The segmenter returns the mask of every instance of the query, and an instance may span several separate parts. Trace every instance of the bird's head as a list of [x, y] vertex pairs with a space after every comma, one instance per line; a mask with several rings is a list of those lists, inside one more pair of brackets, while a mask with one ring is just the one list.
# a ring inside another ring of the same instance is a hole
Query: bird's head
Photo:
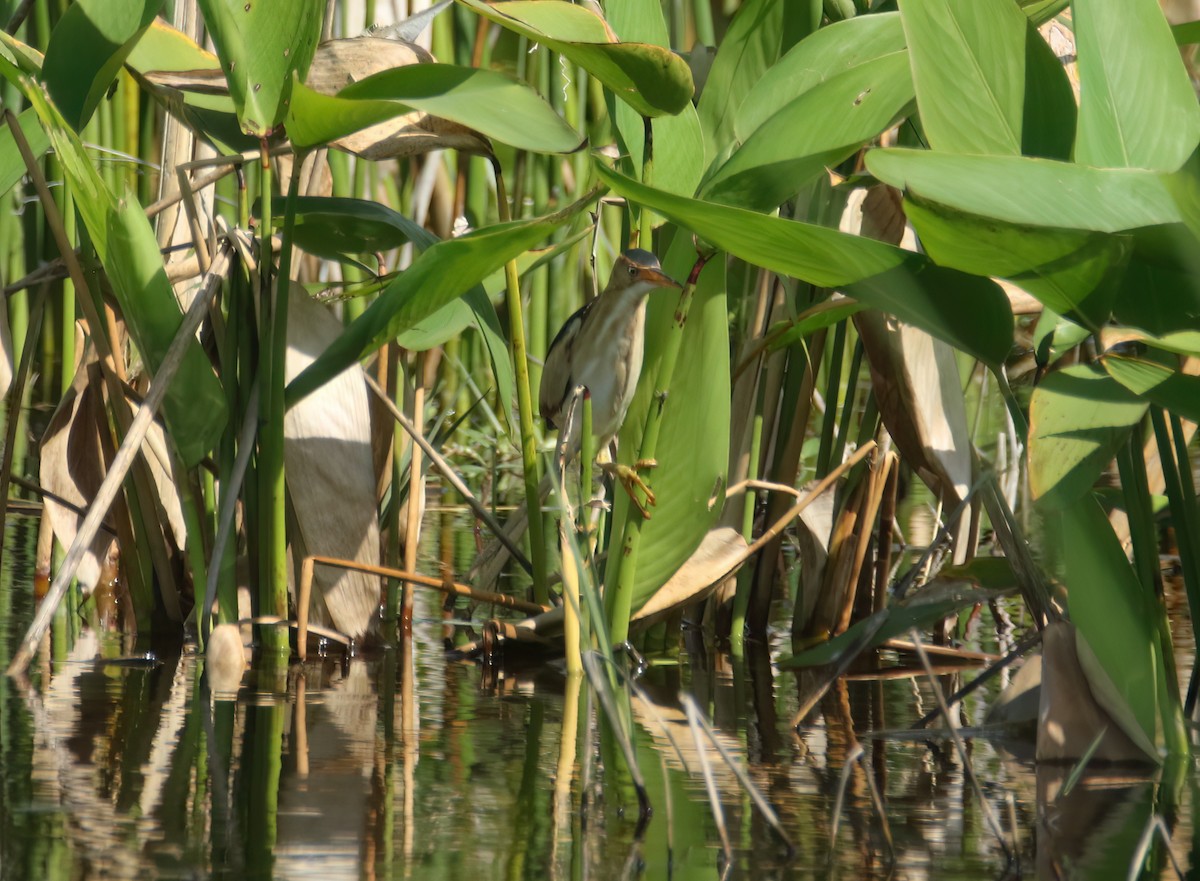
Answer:
[[640, 294], [647, 294], [652, 290], [659, 287], [672, 288], [681, 288], [680, 284], [664, 273], [657, 257], [651, 252], [641, 249], [630, 249], [623, 252], [617, 259], [609, 286], [610, 290], [634, 291]]

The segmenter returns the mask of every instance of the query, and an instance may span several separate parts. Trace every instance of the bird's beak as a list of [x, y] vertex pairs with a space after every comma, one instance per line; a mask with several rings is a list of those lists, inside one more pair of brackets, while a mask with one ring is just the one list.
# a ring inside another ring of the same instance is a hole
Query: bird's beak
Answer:
[[647, 282], [661, 287], [676, 288], [680, 288], [683, 286], [661, 271], [650, 267], [640, 267], [638, 277], [640, 281]]

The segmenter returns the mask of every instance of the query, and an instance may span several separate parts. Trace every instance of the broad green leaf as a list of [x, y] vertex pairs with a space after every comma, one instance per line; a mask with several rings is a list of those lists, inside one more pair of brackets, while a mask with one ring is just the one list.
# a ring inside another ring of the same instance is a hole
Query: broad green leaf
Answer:
[[921, 120], [930, 146], [935, 150], [974, 154], [1015, 155], [1021, 154], [1027, 20], [1011, 0], [973, 0], [967, 4], [950, 0], [909, 0], [899, 6], [912, 64], [912, 74]]
[[905, 50], [906, 42], [898, 13], [881, 13], [851, 19], [822, 28], [796, 45], [766, 71], [734, 110], [734, 136], [737, 141], [744, 141], [785, 106], [821, 83], [880, 57]]
[[1116, 232], [1181, 220], [1166, 178], [1153, 172], [1133, 169], [1100, 169], [1039, 158], [965, 155], [906, 149], [873, 150], [867, 154], [867, 168], [881, 180], [915, 195], [962, 211], [1015, 224], [1104, 232]]
[[[685, 195], [694, 193], [706, 163], [704, 138], [696, 108], [689, 103], [678, 114], [655, 117], [651, 120], [653, 153], [649, 184], [658, 188]], [[608, 11], [610, 25], [621, 39], [668, 47], [669, 39], [661, 5], [655, 0], [635, 0], [611, 5]], [[607, 100], [610, 114], [616, 125], [618, 143], [631, 176], [641, 179], [644, 172], [645, 134], [644, 119], [630, 104], [614, 99], [610, 94]]]
[[388, 100], [463, 124], [501, 142], [534, 152], [558, 153], [574, 151], [582, 145], [583, 139], [534, 91], [524, 83], [494, 71], [445, 64], [427, 63], [410, 65], [378, 73], [341, 90], [337, 97], [355, 100]]
[[1146, 595], [1098, 501], [1091, 494], [1058, 512], [1047, 512], [1044, 522], [1050, 533], [1050, 544], [1061, 556], [1071, 619], [1094, 653], [1121, 699], [1126, 703], [1146, 742], [1158, 743], [1159, 702], [1166, 699], [1158, 626], [1154, 610], [1158, 603], [1152, 595]]
[[1008, 278], [1056, 312], [1077, 316], [1082, 323], [1095, 327], [1108, 320], [1116, 291], [1115, 279], [1126, 262], [1130, 249], [1129, 237], [1090, 232], [1044, 228], [998, 222], [909, 197], [905, 202], [905, 213], [920, 236], [923, 248], [939, 264], [977, 275]]
[[286, 122], [287, 131], [294, 144], [305, 148], [328, 143], [369, 126], [416, 109], [466, 125], [487, 136], [519, 148], [539, 152], [569, 152], [579, 147], [582, 139], [528, 86], [494, 71], [430, 63], [412, 65], [381, 72], [343, 89], [337, 96], [322, 95], [297, 82]]
[[133, 46], [155, 17], [163, 0], [77, 0], [67, 8], [53, 30], [43, 63], [42, 72], [47, 89], [62, 115], [76, 131], [80, 131], [90, 118], [116, 76]]
[[[0, 130], [0, 194], [6, 193], [24, 178], [28, 171], [8, 126], [3, 126]], [[49, 149], [50, 141], [41, 125], [36, 111], [31, 108], [22, 112], [18, 117], [19, 125], [35, 157], [40, 158]]]
[[[135, 343], [152, 373], [157, 370], [183, 319], [166, 274], [152, 228], [136, 201], [118, 200], [103, 182], [79, 139], [38, 86], [6, 62], [0, 60], [0, 73], [22, 91], [39, 117], [49, 137], [86, 229], [113, 287], [113, 292]], [[227, 418], [225, 399], [217, 379], [198, 342], [192, 340], [164, 403], [164, 417], [186, 466], [193, 466], [215, 445]]]
[[[415, 229], [422, 229], [417, 224], [385, 205], [368, 200], [328, 197], [297, 197], [293, 242], [303, 250], [326, 259], [338, 260], [347, 255], [358, 255], [389, 250], [399, 247], [409, 241]], [[273, 220], [277, 228], [281, 227], [284, 218], [280, 215]]]
[[479, 0], [458, 0], [478, 14], [561, 54], [582, 67], [640, 114], [649, 117], [678, 113], [690, 103], [694, 90], [691, 72], [683, 59], [662, 46], [618, 42], [602, 18], [582, 6], [550, 0], [512, 0], [490, 3]]
[[238, 153], [258, 146], [257, 140], [249, 137], [241, 130], [233, 100], [228, 93], [228, 88], [218, 57], [200, 47], [186, 35], [157, 18], [143, 34], [126, 59], [127, 68], [134, 73], [144, 88], [199, 135], [209, 140], [221, 153]]
[[198, 0], [221, 62], [242, 128], [249, 135], [262, 138], [274, 131], [286, 115], [295, 73], [303, 78], [311, 61], [319, 39], [325, 3], [321, 0]]
[[290, 406], [359, 359], [413, 326], [480, 283], [489, 274], [545, 237], [591, 201], [590, 196], [554, 214], [496, 225], [455, 238], [438, 242], [425, 249], [406, 270], [385, 288], [376, 300], [320, 357], [289, 384], [286, 399]]
[[1131, 392], [1183, 418], [1193, 421], [1200, 421], [1200, 377], [1182, 373], [1166, 362], [1166, 358], [1148, 352], [1142, 357], [1125, 356], [1110, 353], [1100, 360], [1110, 376]]
[[1186, 226], [1175, 224], [1138, 229], [1132, 236], [1133, 252], [1121, 278], [1113, 311], [1115, 319], [1124, 324], [1133, 325], [1154, 334], [1164, 335], [1190, 328], [1200, 328], [1200, 243]]
[[796, 195], [812, 179], [857, 151], [861, 146], [892, 126], [904, 113], [913, 98], [907, 53], [897, 52], [864, 63], [820, 83], [780, 109], [743, 142], [703, 183], [697, 195], [706, 200], [758, 210], [771, 210]]
[[1012, 318], [1007, 299], [993, 282], [933, 266], [926, 257], [879, 242], [821, 227], [665, 193], [620, 175], [598, 163], [595, 168], [600, 179], [623, 196], [650, 207], [714, 245], [750, 263], [824, 287], [837, 288], [870, 307], [881, 309], [938, 337], [989, 364], [998, 364], [1006, 357], [1011, 346]]
[[[740, 5], [722, 39], [697, 106], [709, 156], [720, 155], [737, 137], [735, 120], [746, 108], [756, 103], [751, 94], [757, 82], [776, 68], [779, 58], [790, 50], [798, 38], [805, 37], [801, 44], [817, 37], [812, 36], [820, 21], [821, 6], [816, 2], [798, 3], [793, 0], [749, 0]], [[784, 91], [774, 93], [795, 97], [800, 91]]]
[[[685, 562], [720, 516], [729, 450], [730, 394], [728, 309], [725, 292], [725, 259], [719, 254], [708, 262], [698, 281], [664, 409], [656, 453], [657, 465], [647, 478], [657, 497], [652, 518], [642, 525], [631, 609], [636, 612]], [[653, 398], [664, 342], [678, 303], [678, 290], [666, 289], [651, 295], [647, 308], [645, 360], [638, 389], [620, 433], [620, 461], [631, 464], [638, 456], [649, 410], [659, 405]], [[697, 256], [689, 235], [677, 231], [663, 259], [664, 269], [675, 278], [686, 279]], [[631, 509], [626, 494], [618, 490], [614, 496], [613, 535], [622, 535]], [[612, 566], [610, 578], [619, 567]]]
[[1086, 165], [1113, 168], [1142, 168], [1170, 172], [1179, 169], [1200, 143], [1200, 111], [1192, 85], [1160, 6], [1155, 0], [1072, 0], [1072, 23], [1076, 40], [1080, 86], [1080, 105], [1075, 160]]
[[1078, 111], [1074, 94], [1063, 64], [1032, 22], [1028, 22], [1025, 43], [1025, 83], [1021, 154], [1068, 161], [1071, 157], [1075, 136]]
[[1075, 365], [1050, 372], [1035, 389], [1031, 400], [1028, 457], [1030, 485], [1035, 499], [1047, 508], [1060, 508], [1074, 504], [1090, 491], [1103, 469], [1109, 464], [1147, 408], [1147, 403], [1096, 368], [1085, 365]]

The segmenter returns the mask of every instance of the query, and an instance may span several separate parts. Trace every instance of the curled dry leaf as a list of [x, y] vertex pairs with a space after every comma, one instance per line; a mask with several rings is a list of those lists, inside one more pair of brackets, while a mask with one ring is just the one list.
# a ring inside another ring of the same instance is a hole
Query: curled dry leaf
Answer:
[[[375, 565], [379, 560], [379, 537], [368, 394], [363, 369], [356, 364], [292, 407], [285, 416], [285, 461], [289, 493], [298, 527], [297, 548], [302, 555], [319, 554]], [[317, 567], [309, 619], [316, 624], [327, 624], [352, 637], [362, 636], [378, 607], [380, 591], [379, 578], [364, 573]], [[325, 309], [311, 300], [300, 285], [292, 284], [289, 304], [286, 373], [288, 382], [306, 368], [341, 333], [342, 325]]]
[[[972, 450], [964, 398], [956, 358], [950, 346], [919, 329], [870, 309], [853, 316], [870, 365], [873, 388], [883, 421], [903, 456], [945, 504], [954, 505], [965, 496], [972, 482]], [[866, 235], [911, 248], [914, 244], [911, 231], [903, 222], [901, 195], [895, 189], [881, 185], [852, 193], [840, 225], [842, 231]]]
[[[60, 402], [43, 436], [40, 451], [40, 483], [45, 490], [85, 511], [97, 492], [104, 478], [105, 466], [98, 428], [104, 418], [102, 398], [88, 382], [88, 366], [86, 358], [77, 370], [72, 386]], [[115, 542], [112, 532], [101, 529], [79, 565], [76, 577], [85, 595], [90, 595], [101, 576], [102, 566]], [[64, 548], [71, 545], [84, 516], [46, 497], [45, 512], [55, 537]]]
[[[359, 131], [336, 141], [332, 145], [370, 161], [405, 157], [437, 149], [451, 149], [491, 155], [491, 148], [486, 138], [463, 125], [418, 111], [413, 111]], [[328, 41], [318, 46], [305, 85], [319, 93], [332, 96], [345, 87], [382, 71], [436, 60], [427, 50], [415, 44], [398, 40], [368, 36]]]
[[631, 618], [631, 622], [643, 626], [663, 618], [683, 606], [702, 599], [744, 562], [748, 545], [738, 530], [727, 526], [718, 526], [707, 533], [696, 550], [671, 577]]

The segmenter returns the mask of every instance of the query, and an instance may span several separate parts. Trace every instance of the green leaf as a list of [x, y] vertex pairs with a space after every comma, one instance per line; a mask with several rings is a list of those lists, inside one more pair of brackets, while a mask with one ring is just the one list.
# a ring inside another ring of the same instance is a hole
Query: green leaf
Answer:
[[1147, 403], [1096, 368], [1085, 365], [1075, 365], [1049, 373], [1035, 389], [1031, 400], [1028, 456], [1030, 485], [1035, 499], [1047, 508], [1061, 508], [1075, 503], [1090, 491], [1103, 469], [1109, 464], [1128, 436], [1131, 429], [1145, 415]]
[[490, 3], [479, 0], [458, 0], [478, 14], [561, 54], [582, 67], [640, 114], [649, 117], [678, 113], [690, 103], [694, 90], [691, 72], [686, 62], [669, 50], [657, 45], [617, 42], [602, 18], [584, 7], [552, 0], [512, 0]]
[[78, 132], [90, 118], [116, 76], [133, 46], [155, 17], [163, 0], [77, 0], [65, 10], [52, 32], [42, 68], [43, 78], [53, 100], [68, 123]]
[[698, 194], [702, 199], [759, 210], [771, 210], [789, 199], [829, 167], [837, 164], [894, 124], [903, 114], [913, 98], [907, 53], [899, 52], [871, 60], [816, 85], [775, 113], [705, 179]]
[[[8, 126], [3, 126], [0, 130], [0, 194], [6, 194], [27, 175], [27, 169]], [[35, 157], [40, 158], [50, 148], [50, 140], [41, 125], [36, 111], [31, 108], [22, 112], [18, 117], [18, 123]]]
[[1200, 328], [1200, 243], [1186, 226], [1176, 224], [1138, 229], [1132, 236], [1133, 252], [1122, 276], [1113, 315], [1119, 322], [1143, 329], [1153, 334], [1165, 335], [1177, 331]]
[[[815, 4], [800, 4], [786, 0], [748, 0], [739, 7], [722, 39], [697, 106], [705, 138], [706, 150], [709, 156], [719, 155], [736, 139], [735, 122], [741, 112], [758, 102], [750, 95], [756, 84], [776, 68], [781, 55], [788, 52], [799, 37], [807, 37], [800, 45], [816, 38], [811, 33], [818, 30], [820, 8]], [[795, 98], [800, 91], [773, 92]]]
[[[661, 116], [651, 119], [654, 158], [648, 183], [660, 189], [685, 195], [693, 195], [705, 167], [705, 142], [696, 108], [689, 103], [678, 114]], [[669, 46], [669, 39], [661, 5], [655, 0], [634, 0], [610, 6], [608, 10], [610, 24], [621, 38], [664, 47]], [[628, 103], [617, 100], [609, 94], [608, 102], [611, 118], [615, 121], [618, 145], [624, 157], [623, 162], [633, 177], [641, 179], [644, 169], [645, 133], [643, 117]]]
[[286, 115], [295, 73], [304, 78], [319, 39], [325, 4], [322, 0], [198, 0], [221, 62], [243, 131], [252, 136], [262, 138], [273, 132]]
[[1048, 545], [1060, 552], [1072, 621], [1086, 640], [1121, 698], [1127, 704], [1146, 743], [1158, 743], [1159, 702], [1166, 699], [1158, 626], [1154, 611], [1157, 600], [1144, 592], [1104, 512], [1094, 497], [1089, 495], [1071, 506], [1047, 515], [1044, 521], [1050, 533]]
[[[494, 71], [436, 63], [410, 65], [381, 72], [346, 87], [338, 93], [338, 99], [399, 102], [405, 110], [414, 109], [457, 122], [494, 139], [521, 149], [547, 153], [565, 153], [578, 149], [584, 140], [543, 99], [526, 84]], [[288, 133], [296, 137], [290, 119]], [[313, 141], [306, 137], [300, 142], [309, 146]]]
[[1074, 94], [1063, 64], [1031, 21], [1026, 23], [1027, 31], [1025, 42], [1025, 86], [1021, 152], [1025, 155], [1068, 161], [1071, 157], [1075, 137], [1078, 111]]
[[1141, 357], [1130, 357], [1110, 353], [1101, 359], [1101, 363], [1110, 376], [1131, 392], [1175, 414], [1192, 421], [1200, 421], [1200, 377], [1182, 373], [1166, 362], [1165, 358], [1149, 353]]
[[590, 196], [554, 214], [496, 225], [431, 245], [414, 260], [411, 266], [385, 288], [373, 304], [338, 337], [323, 354], [288, 385], [286, 399], [289, 407], [363, 357], [399, 334], [409, 329], [478, 284], [492, 272], [542, 239], [591, 201]]
[[904, 211], [920, 236], [923, 248], [939, 264], [977, 275], [1002, 277], [1011, 280], [1056, 312], [1075, 316], [1088, 325], [1096, 328], [1108, 320], [1115, 294], [1115, 277], [1126, 262], [1130, 249], [1129, 237], [1073, 230], [1051, 229], [1004, 223], [948, 208], [916, 198], [906, 198]]
[[1073, 0], [1072, 21], [1077, 46], [1080, 102], [1075, 158], [1079, 163], [1107, 168], [1142, 168], [1170, 172], [1180, 168], [1200, 142], [1200, 111], [1192, 85], [1160, 6], [1155, 0]]
[[1012, 318], [1006, 297], [993, 282], [933, 266], [926, 257], [879, 242], [822, 227], [687, 198], [646, 187], [597, 163], [596, 170], [601, 180], [623, 196], [650, 207], [714, 245], [750, 263], [824, 287], [837, 288], [870, 307], [881, 309], [938, 337], [989, 364], [998, 364], [1007, 356], [1012, 340]]
[[[373, 201], [346, 198], [301, 196], [296, 199], [296, 215], [293, 241], [301, 249], [326, 259], [338, 260], [347, 255], [358, 255], [394, 249], [408, 242], [419, 225], [387, 206]], [[281, 214], [273, 220], [277, 228], [282, 226], [283, 218]]]
[[930, 146], [936, 150], [976, 154], [1017, 155], [1021, 154], [1023, 109], [1025, 86], [1025, 44], [1028, 21], [1010, 0], [973, 0], [967, 4], [950, 0], [908, 0], [899, 7], [912, 61], [912, 73], [921, 119]]
[[1022, 12], [1027, 16], [1034, 27], [1038, 27], [1056, 16], [1067, 7], [1069, 0], [1018, 0], [1018, 5]]
[[1130, 169], [1102, 169], [1038, 158], [970, 155], [906, 149], [871, 150], [867, 156], [867, 167], [878, 179], [921, 197], [972, 214], [1016, 224], [1104, 232], [1118, 232], [1144, 226], [1176, 222], [1181, 219], [1166, 178], [1154, 172]]
[[[745, 97], [734, 109], [734, 139], [743, 141], [784, 107], [821, 83], [881, 57], [906, 50], [905, 38], [898, 13], [882, 13], [848, 19], [822, 28], [799, 43], [765, 72]], [[705, 100], [702, 95], [701, 111]]]
[[[729, 334], [723, 255], [716, 255], [702, 271], [694, 295], [664, 409], [655, 457], [658, 465], [647, 477], [658, 498], [651, 519], [642, 525], [636, 572], [632, 589], [632, 610], [636, 612], [688, 559], [720, 515], [729, 453], [730, 409]], [[621, 430], [619, 451], [622, 463], [631, 464], [637, 457], [650, 408], [658, 405], [653, 398], [662, 351], [678, 302], [678, 291], [665, 289], [651, 296], [647, 306], [645, 359], [641, 379]], [[697, 255], [688, 235], [677, 231], [663, 260], [664, 269], [675, 278], [686, 278]], [[622, 535], [631, 507], [626, 493], [618, 491], [614, 497], [613, 535]]]
[[[152, 373], [157, 369], [182, 323], [182, 315], [165, 272], [154, 233], [137, 201], [118, 200], [103, 182], [76, 134], [47, 99], [43, 90], [5, 61], [0, 61], [0, 73], [22, 91], [38, 115], [52, 143], [78, 211], [113, 287], [114, 294], [135, 343]], [[215, 445], [227, 418], [225, 399], [217, 379], [198, 342], [192, 340], [164, 403], [165, 420], [186, 466], [193, 466]]]

